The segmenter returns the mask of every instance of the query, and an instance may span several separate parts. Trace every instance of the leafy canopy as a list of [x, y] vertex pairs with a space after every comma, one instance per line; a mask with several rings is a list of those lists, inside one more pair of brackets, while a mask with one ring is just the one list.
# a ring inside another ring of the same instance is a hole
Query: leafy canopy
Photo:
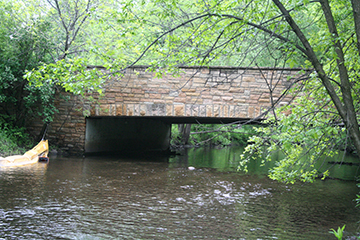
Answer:
[[16, 125], [21, 127], [25, 125], [25, 120], [39, 115], [46, 121], [50, 120], [55, 110], [52, 104], [53, 98], [53, 90], [51, 86], [47, 84], [43, 84], [41, 88], [36, 88], [30, 85], [23, 77], [26, 70], [36, 68], [40, 62], [49, 62], [51, 58], [50, 51], [52, 44], [41, 34], [49, 30], [50, 23], [44, 19], [40, 20], [38, 16], [30, 14], [33, 8], [19, 2], [0, 1], [0, 17], [2, 20], [0, 26], [0, 62], [0, 112], [12, 117], [10, 119]]
[[[291, 183], [296, 180], [311, 181], [319, 174], [317, 162], [327, 156], [333, 156], [340, 149], [350, 150], [358, 155], [360, 151], [359, 112], [359, 49], [360, 27], [355, 24], [360, 19], [357, 14], [360, 10], [357, 1], [327, 0], [311, 1], [247, 0], [243, 1], [221, 0], [211, 0], [179, 1], [175, 0], [135, 1], [130, 0], [112, 1], [73, 1], [48, 0], [42, 9], [42, 15], [47, 19], [54, 19], [50, 33], [46, 35], [60, 43], [55, 46], [57, 57], [52, 63], [45, 63], [27, 73], [26, 77], [37, 86], [44, 84], [59, 84], [69, 91], [79, 94], [83, 94], [89, 91], [101, 91], [105, 79], [114, 74], [119, 74], [127, 67], [137, 64], [145, 64], [162, 73], [168, 71], [177, 72], [179, 67], [186, 65], [198, 65], [203, 66], [216, 65], [245, 66], [301, 67], [312, 70], [303, 73], [306, 77], [299, 79], [290, 93], [295, 98], [288, 107], [278, 108], [276, 100], [267, 117], [269, 126], [259, 129], [259, 136], [253, 137], [244, 157], [244, 162], [256, 153], [265, 157], [263, 161], [270, 161], [270, 151], [282, 151], [285, 156], [270, 174], [272, 178]], [[102, 64], [108, 71], [88, 70], [88, 64]]]

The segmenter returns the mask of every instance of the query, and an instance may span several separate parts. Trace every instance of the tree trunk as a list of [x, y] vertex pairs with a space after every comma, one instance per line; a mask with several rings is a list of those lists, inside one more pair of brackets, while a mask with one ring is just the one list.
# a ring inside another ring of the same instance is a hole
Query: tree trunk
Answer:
[[179, 124], [178, 127], [179, 132], [181, 136], [181, 144], [188, 144], [191, 130], [191, 124]]
[[345, 65], [345, 59], [341, 44], [339, 40], [339, 36], [333, 16], [331, 10], [328, 0], [321, 0], [320, 2], [326, 19], [329, 31], [333, 37], [333, 42], [335, 51], [338, 58], [336, 59], [338, 68], [341, 85], [341, 91], [344, 104], [342, 106], [345, 112], [345, 115], [341, 115], [342, 118], [348, 131], [359, 156], [360, 158], [360, 133], [359, 126], [354, 105], [354, 100], [352, 96], [351, 89], [351, 84], [349, 79], [348, 70]]
[[183, 138], [183, 144], [187, 144], [189, 143], [189, 139], [191, 130], [191, 124], [186, 124], [185, 129], [184, 127], [183, 135], [182, 140]]
[[347, 70], [344, 64], [344, 57], [340, 42], [335, 40], [339, 38], [338, 37], [335, 23], [327, 0], [320, 0], [320, 1], [327, 23], [330, 32], [334, 38], [334, 46], [337, 56], [338, 54], [337, 64], [339, 72], [341, 84], [341, 90], [343, 99], [343, 103], [337, 94], [335, 89], [325, 72], [312, 47], [299, 27], [279, 0], [273, 0], [274, 4], [277, 6], [284, 16], [289, 25], [302, 43], [306, 50], [305, 55], [306, 53], [308, 59], [312, 64], [317, 73], [319, 78], [326, 89], [343, 121], [357, 151], [357, 154], [360, 158], [360, 134], [359, 125], [356, 114], [351, 93], [351, 87]]

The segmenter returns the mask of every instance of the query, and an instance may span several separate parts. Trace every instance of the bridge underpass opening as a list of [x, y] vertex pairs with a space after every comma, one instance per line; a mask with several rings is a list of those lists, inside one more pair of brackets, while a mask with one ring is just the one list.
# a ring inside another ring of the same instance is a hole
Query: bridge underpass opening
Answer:
[[85, 146], [85, 153], [131, 153], [154, 152], [160, 152], [169, 150], [170, 145], [171, 123], [166, 123], [158, 119], [127, 117], [90, 117], [86, 119]]
[[134, 117], [107, 117], [90, 117], [86, 118], [85, 147], [85, 153], [89, 154], [94, 153], [133, 153], [156, 152], [164, 152], [168, 151], [170, 147], [171, 127], [172, 124], [223, 124], [234, 123], [259, 124], [260, 122], [249, 122], [249, 119], [199, 117]]

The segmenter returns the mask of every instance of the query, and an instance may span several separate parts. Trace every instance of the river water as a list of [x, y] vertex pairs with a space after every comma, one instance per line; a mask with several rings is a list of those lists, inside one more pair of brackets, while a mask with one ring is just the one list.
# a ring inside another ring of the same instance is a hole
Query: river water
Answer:
[[[239, 154], [236, 149], [202, 149], [190, 149], [181, 155], [170, 158], [160, 157], [127, 158], [121, 157], [51, 158], [48, 164], [41, 163], [17, 168], [0, 168], [0, 239], [318, 239], [336, 239], [328, 230], [346, 224], [346, 236], [352, 236], [359, 230], [360, 210], [356, 209], [354, 200], [359, 190], [354, 181], [331, 180], [317, 181], [312, 184], [297, 183], [292, 185], [287, 185], [273, 181], [264, 176], [261, 168], [253, 167], [253, 173], [243, 174], [235, 171]], [[190, 171], [189, 166], [196, 168]]]

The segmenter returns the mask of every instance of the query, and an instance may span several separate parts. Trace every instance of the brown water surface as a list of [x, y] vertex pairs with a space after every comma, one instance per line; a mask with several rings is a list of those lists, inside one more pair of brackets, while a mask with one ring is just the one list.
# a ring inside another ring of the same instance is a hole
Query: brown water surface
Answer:
[[[225, 150], [204, 149], [191, 151], [183, 155], [169, 159], [161, 157], [149, 158], [92, 157], [84, 158], [52, 158], [49, 164], [40, 163], [24, 167], [0, 169], [0, 239], [319, 239], [336, 239], [328, 230], [346, 224], [346, 233], [349, 237], [357, 232], [360, 213], [355, 207], [354, 199], [359, 191], [355, 182], [334, 180], [318, 181], [312, 184], [299, 183], [292, 185], [287, 185], [270, 180], [258, 171], [246, 175], [232, 171], [237, 165], [234, 150]], [[208, 151], [226, 151], [218, 156]], [[188, 166], [194, 166], [196, 170], [189, 170]]]

